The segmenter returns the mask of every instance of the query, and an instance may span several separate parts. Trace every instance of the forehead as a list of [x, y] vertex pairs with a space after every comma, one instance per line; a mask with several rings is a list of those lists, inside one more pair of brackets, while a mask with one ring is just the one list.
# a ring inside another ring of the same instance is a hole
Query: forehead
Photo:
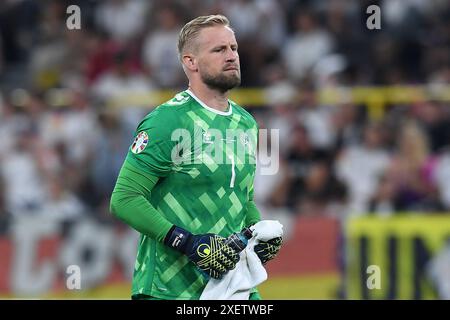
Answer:
[[229, 27], [225, 26], [215, 26], [211, 27], [208, 27], [201, 30], [199, 34], [197, 39], [200, 46], [213, 47], [217, 45], [221, 45], [236, 44], [236, 41], [234, 33]]

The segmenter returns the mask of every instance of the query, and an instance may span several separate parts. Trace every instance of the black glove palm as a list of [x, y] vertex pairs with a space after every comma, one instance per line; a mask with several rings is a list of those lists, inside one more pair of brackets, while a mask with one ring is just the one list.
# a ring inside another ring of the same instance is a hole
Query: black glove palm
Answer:
[[264, 264], [276, 257], [281, 247], [282, 243], [283, 242], [281, 237], [276, 237], [278, 238], [271, 239], [266, 242], [262, 241], [255, 245], [254, 249], [263, 264]]

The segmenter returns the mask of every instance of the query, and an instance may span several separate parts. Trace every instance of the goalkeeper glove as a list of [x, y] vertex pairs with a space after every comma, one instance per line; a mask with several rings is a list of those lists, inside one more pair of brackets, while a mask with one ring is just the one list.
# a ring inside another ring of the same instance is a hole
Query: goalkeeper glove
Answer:
[[184, 254], [206, 275], [216, 279], [221, 279], [226, 272], [235, 268], [236, 264], [239, 260], [239, 253], [230, 246], [223, 242], [227, 239], [215, 234], [208, 233], [208, 234], [195, 235], [179, 227], [173, 226], [167, 234], [164, 240], [164, 244]]
[[264, 264], [276, 257], [281, 247], [282, 243], [282, 239], [281, 237], [277, 237], [269, 240], [267, 242], [265, 241], [260, 241], [254, 248], [255, 252], [258, 256], [263, 264]]

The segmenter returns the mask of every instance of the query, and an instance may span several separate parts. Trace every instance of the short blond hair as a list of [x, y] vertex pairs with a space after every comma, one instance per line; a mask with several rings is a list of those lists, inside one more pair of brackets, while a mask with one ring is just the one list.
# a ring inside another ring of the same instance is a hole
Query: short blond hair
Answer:
[[190, 46], [192, 42], [197, 36], [202, 29], [209, 27], [218, 26], [216, 25], [230, 27], [229, 19], [223, 15], [216, 15], [200, 16], [192, 20], [185, 25], [181, 30], [179, 35], [178, 44], [178, 50], [180, 61], [185, 48]]

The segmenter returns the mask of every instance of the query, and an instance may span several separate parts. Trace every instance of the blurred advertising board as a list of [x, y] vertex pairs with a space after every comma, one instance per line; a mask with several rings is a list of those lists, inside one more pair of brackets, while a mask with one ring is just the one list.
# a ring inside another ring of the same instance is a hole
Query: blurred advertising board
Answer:
[[347, 298], [352, 299], [432, 299], [443, 298], [450, 279], [450, 261], [446, 252], [450, 233], [450, 216], [442, 214], [428, 214], [410, 213], [387, 217], [368, 216], [349, 219], [345, 227], [345, 248], [346, 252], [345, 279]]
[[129, 283], [134, 264], [138, 234], [127, 228], [119, 228], [115, 226], [102, 224], [91, 219], [80, 220], [68, 225], [62, 225], [56, 221], [32, 217], [14, 220], [7, 235], [0, 238], [0, 296], [8, 298], [40, 298], [69, 296], [87, 292], [105, 284]]

